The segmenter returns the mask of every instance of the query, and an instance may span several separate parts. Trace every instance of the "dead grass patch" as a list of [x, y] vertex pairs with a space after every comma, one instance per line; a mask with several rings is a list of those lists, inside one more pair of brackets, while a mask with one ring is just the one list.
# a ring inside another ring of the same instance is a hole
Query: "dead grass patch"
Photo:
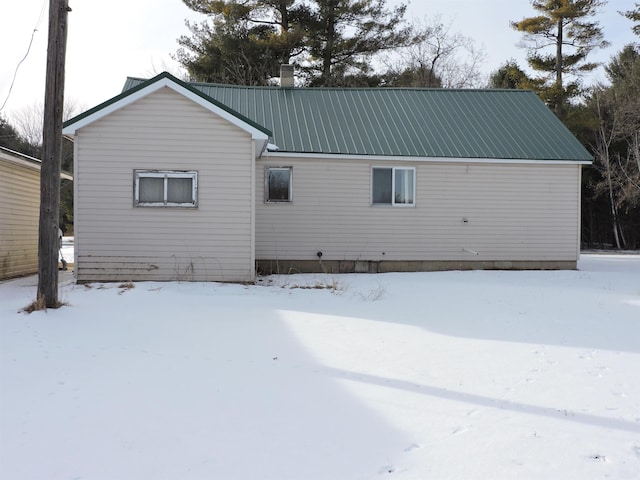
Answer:
[[58, 301], [55, 305], [47, 307], [45, 301], [44, 296], [39, 296], [36, 300], [19, 311], [30, 314], [36, 311], [40, 311], [44, 310], [45, 311], [49, 308], [57, 309], [67, 304], [66, 303]]
[[286, 283], [282, 285], [281, 284], [281, 288], [296, 289], [311, 289], [320, 290], [324, 289], [329, 290], [335, 293], [342, 290], [342, 286], [341, 286], [336, 278], [333, 278], [330, 282], [317, 281], [312, 284], [308, 284]]
[[122, 294], [128, 290], [135, 288], [135, 284], [133, 282], [129, 281], [130, 282], [124, 282], [118, 285], [118, 288], [121, 290], [117, 293]]

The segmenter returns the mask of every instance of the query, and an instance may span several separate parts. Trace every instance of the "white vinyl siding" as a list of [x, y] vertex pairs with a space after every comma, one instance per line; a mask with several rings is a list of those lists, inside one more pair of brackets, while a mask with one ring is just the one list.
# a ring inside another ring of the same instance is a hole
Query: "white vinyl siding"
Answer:
[[19, 165], [0, 159], [0, 279], [22, 276], [38, 272], [38, 230], [40, 199], [40, 174], [38, 168]]
[[[79, 281], [104, 280], [157, 280], [234, 281], [251, 280], [254, 274], [252, 236], [254, 158], [251, 138], [249, 134], [168, 88], [164, 88], [81, 129], [76, 136], [76, 270]], [[198, 172], [198, 208], [138, 208], [134, 206], [133, 170], [180, 171]]]
[[[401, 165], [415, 169], [415, 208], [376, 208], [371, 206], [371, 168], [379, 165], [365, 160], [291, 159], [296, 173], [296, 201], [283, 209], [259, 202], [256, 212], [256, 259], [317, 260], [316, 252], [323, 252], [322, 260], [416, 261], [420, 260], [447, 261], [576, 261], [579, 214], [579, 179], [580, 165], [424, 163]], [[257, 197], [262, 198], [262, 181], [257, 181]]]

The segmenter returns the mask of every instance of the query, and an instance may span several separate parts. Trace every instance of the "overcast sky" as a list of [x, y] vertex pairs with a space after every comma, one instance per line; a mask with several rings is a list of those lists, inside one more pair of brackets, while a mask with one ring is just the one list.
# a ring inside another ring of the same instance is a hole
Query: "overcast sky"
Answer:
[[[149, 77], [164, 70], [178, 72], [178, 65], [169, 56], [179, 48], [176, 42], [178, 36], [189, 33], [184, 23], [185, 19], [198, 20], [203, 18], [187, 8], [181, 0], [111, 0], [107, 1], [69, 0], [70, 7], [66, 67], [66, 82], [65, 97], [72, 100], [84, 109], [90, 108], [118, 94], [127, 76]], [[43, 100], [44, 94], [49, 0], [3, 0], [0, 35], [0, 108], [8, 100], [2, 113], [8, 114]], [[407, 19], [431, 17], [439, 13], [444, 21], [452, 21], [451, 31], [461, 33], [473, 39], [478, 46], [484, 45], [487, 55], [482, 69], [487, 75], [512, 58], [525, 65], [526, 50], [516, 47], [522, 36], [509, 27], [509, 20], [518, 20], [533, 13], [529, 0], [411, 0], [407, 12]], [[631, 10], [634, 0], [610, 0], [598, 19], [611, 46], [593, 57], [597, 60], [605, 62], [625, 45], [639, 39], [631, 33], [632, 22], [616, 13], [620, 10]], [[34, 29], [36, 30], [29, 54], [20, 67], [10, 95], [9, 91], [17, 64], [26, 54]], [[401, 0], [388, 0], [388, 6], [398, 4]], [[601, 69], [594, 78], [604, 80]]]

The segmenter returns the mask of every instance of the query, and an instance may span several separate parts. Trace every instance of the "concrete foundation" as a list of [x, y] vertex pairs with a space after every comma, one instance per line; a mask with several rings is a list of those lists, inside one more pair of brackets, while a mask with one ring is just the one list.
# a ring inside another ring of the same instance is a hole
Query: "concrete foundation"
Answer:
[[319, 273], [374, 273], [397, 272], [418, 272], [460, 270], [577, 270], [577, 264], [576, 260], [562, 261], [507, 261], [503, 260], [485, 261], [385, 261], [339, 260], [262, 260], [256, 260], [257, 273], [261, 275], [272, 274]]

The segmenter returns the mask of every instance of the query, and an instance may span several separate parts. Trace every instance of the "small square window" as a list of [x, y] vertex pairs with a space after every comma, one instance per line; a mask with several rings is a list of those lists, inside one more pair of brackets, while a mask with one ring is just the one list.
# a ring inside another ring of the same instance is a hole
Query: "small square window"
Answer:
[[386, 167], [372, 167], [372, 205], [385, 204], [397, 206], [413, 206], [415, 203], [415, 168]]
[[188, 207], [197, 207], [197, 172], [193, 171], [148, 171], [136, 170], [134, 173], [134, 206], [157, 207], [169, 206]]
[[291, 187], [292, 179], [292, 167], [266, 167], [265, 172], [265, 202], [291, 202], [292, 198], [292, 191]]

